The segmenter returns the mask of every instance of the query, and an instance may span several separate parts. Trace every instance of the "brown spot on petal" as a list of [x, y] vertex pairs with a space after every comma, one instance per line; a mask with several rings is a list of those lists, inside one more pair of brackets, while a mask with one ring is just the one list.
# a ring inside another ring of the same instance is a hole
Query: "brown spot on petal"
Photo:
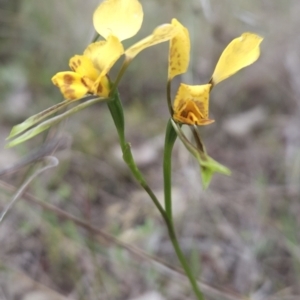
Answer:
[[88, 87], [88, 85], [84, 79], [85, 78], [81, 78], [81, 83], [86, 87]]
[[97, 93], [100, 94], [102, 93], [103, 89], [103, 88], [102, 84], [99, 84], [97, 88]]
[[66, 95], [68, 99], [72, 100], [76, 99], [75, 94], [75, 90], [71, 88], [69, 88], [65, 90], [65, 95]]
[[186, 110], [183, 110], [180, 114], [180, 116], [184, 117], [182, 118], [187, 118], [189, 114], [190, 113]]
[[78, 68], [78, 66], [76, 62], [74, 61], [72, 61], [72, 66], [74, 69]]
[[81, 64], [81, 60], [79, 59], [77, 61], [79, 67]]
[[73, 83], [74, 79], [71, 75], [67, 74], [65, 75], [64, 75], [63, 79], [65, 84], [67, 85], [71, 85]]

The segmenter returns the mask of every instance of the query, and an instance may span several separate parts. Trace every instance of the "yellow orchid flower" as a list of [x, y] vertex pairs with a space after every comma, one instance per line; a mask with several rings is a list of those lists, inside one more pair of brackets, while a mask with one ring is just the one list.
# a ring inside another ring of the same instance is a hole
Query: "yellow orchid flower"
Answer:
[[109, 90], [110, 84], [107, 77], [102, 75], [101, 69], [97, 68], [93, 63], [91, 57], [87, 55], [89, 47], [85, 50], [84, 55], [76, 55], [71, 58], [69, 62], [69, 65], [72, 71], [68, 71], [60, 72], [53, 76], [52, 79], [53, 84], [59, 87], [60, 90], [64, 97], [69, 100], [77, 100], [81, 98], [88, 93], [106, 97], [109, 95]]
[[78, 100], [88, 93], [104, 97], [108, 97], [110, 92], [111, 86], [107, 76], [108, 73], [118, 59], [124, 54], [125, 56], [125, 61], [116, 80], [115, 85], [118, 83], [126, 68], [132, 59], [140, 52], [146, 48], [171, 39], [177, 34], [177, 28], [171, 24], [165, 24], [158, 27], [154, 30], [152, 34], [132, 46], [125, 51], [121, 41], [129, 38], [135, 35], [140, 29], [143, 19], [143, 10], [141, 5], [138, 0], [105, 0], [96, 9], [93, 16], [93, 22], [96, 30], [105, 40], [93, 43], [88, 46], [82, 55], [76, 55], [70, 59], [69, 65], [72, 71], [62, 72], [57, 73], [52, 79], [53, 83], [60, 88], [60, 90], [66, 99], [73, 100]]
[[[263, 38], [253, 33], [244, 33], [239, 37], [230, 42], [221, 55], [209, 83], [204, 85], [192, 85], [180, 84], [175, 99], [174, 104], [171, 110], [173, 113], [173, 119], [179, 123], [191, 125], [207, 125], [213, 122], [209, 117], [209, 97], [211, 89], [218, 83], [231, 76], [243, 68], [250, 65], [257, 60], [260, 54], [260, 50], [259, 46]], [[171, 22], [179, 29], [177, 34], [170, 41], [169, 60], [168, 83], [168, 94], [170, 90], [170, 81], [176, 76], [185, 73], [188, 67], [189, 59], [190, 44], [188, 30], [184, 27], [175, 19]], [[170, 103], [170, 95], [168, 97]]]
[[208, 119], [209, 105], [209, 92], [211, 88], [211, 84], [201, 85], [196, 85], [194, 86], [181, 83], [176, 96], [174, 103], [174, 110], [173, 119], [178, 122], [185, 124], [194, 125], [207, 125], [215, 121]]

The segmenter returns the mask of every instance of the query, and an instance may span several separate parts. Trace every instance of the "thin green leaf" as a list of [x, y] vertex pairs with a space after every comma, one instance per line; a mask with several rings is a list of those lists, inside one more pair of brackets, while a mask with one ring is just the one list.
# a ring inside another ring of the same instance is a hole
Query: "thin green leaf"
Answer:
[[21, 133], [30, 127], [38, 123], [49, 116], [63, 108], [71, 103], [69, 100], [66, 100], [53, 106], [37, 114], [30, 117], [20, 124], [17, 125], [13, 127], [7, 139], [10, 139]]
[[74, 114], [83, 109], [103, 100], [107, 100], [107, 98], [97, 98], [85, 102], [78, 105], [59, 115], [45, 121], [33, 128], [24, 133], [10, 142], [6, 145], [6, 148], [13, 147], [25, 141], [30, 139], [35, 136], [51, 127], [52, 126], [57, 124], [63, 120], [64, 119]]
[[[37, 114], [30, 117], [20, 124], [17, 125], [13, 127], [7, 139], [10, 139], [23, 132], [29, 128], [55, 113], [65, 107], [73, 103], [74, 103], [74, 101], [68, 100], [64, 100], [64, 101], [57, 104], [48, 108]], [[76, 101], [84, 100], [91, 97], [90, 95], [77, 100]]]

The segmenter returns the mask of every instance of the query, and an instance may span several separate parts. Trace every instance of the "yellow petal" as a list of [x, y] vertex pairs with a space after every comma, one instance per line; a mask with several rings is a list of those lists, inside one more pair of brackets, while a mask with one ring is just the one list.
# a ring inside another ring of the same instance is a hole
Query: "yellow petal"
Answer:
[[106, 39], [109, 35], [113, 35], [118, 37], [120, 41], [127, 39], [135, 35], [139, 30], [141, 26], [143, 19], [143, 10], [141, 5], [138, 0], [104, 0], [98, 7], [95, 11], [93, 17], [93, 21], [95, 29], [100, 35]]
[[221, 56], [217, 64], [214, 72], [212, 76], [212, 81], [213, 85], [214, 85], [229, 77], [237, 72], [241, 69], [251, 64], [257, 60], [260, 54], [260, 50], [259, 46], [263, 39], [263, 38], [255, 34], [251, 33], [244, 33], [239, 37], [235, 39], [226, 47]]
[[192, 85], [181, 84], [178, 90], [174, 103], [174, 110], [173, 119], [178, 122], [185, 124], [192, 125], [207, 125], [215, 121], [208, 119], [209, 105], [209, 94], [211, 86], [210, 84], [202, 85], [190, 86]]
[[92, 90], [92, 94], [97, 95], [103, 97], [108, 97], [110, 92], [110, 83], [106, 75], [102, 76], [99, 76], [99, 77], [93, 85]]
[[125, 53], [126, 57], [131, 59], [133, 58], [140, 52], [146, 48], [169, 40], [174, 37], [177, 33], [178, 32], [178, 28], [177, 27], [170, 24], [165, 24], [158, 27], [154, 30], [152, 34], [135, 44], [125, 51]]
[[83, 77], [87, 77], [92, 80], [95, 81], [98, 77], [100, 73], [99, 72], [94, 66], [92, 61], [89, 57], [82, 55], [75, 55], [70, 59], [69, 64], [70, 68], [75, 72], [79, 74]]
[[70, 100], [76, 100], [81, 98], [86, 94], [87, 94], [89, 90], [84, 81], [81, 75], [78, 74], [74, 72], [69, 71], [67, 72], [60, 72], [53, 76], [52, 79], [53, 84], [57, 86], [59, 88], [65, 99]]
[[170, 40], [169, 59], [168, 79], [171, 80], [177, 75], [185, 73], [188, 67], [190, 58], [190, 42], [189, 33], [187, 29], [179, 22], [175, 19], [172, 20], [172, 25], [179, 29], [178, 30], [177, 34]]
[[101, 76], [106, 75], [115, 63], [124, 52], [123, 46], [117, 37], [113, 36], [109, 36], [106, 41], [102, 41], [90, 44], [84, 51], [84, 55], [91, 59], [95, 67], [101, 72]]
[[[84, 49], [83, 56], [85, 56], [92, 61], [93, 66], [95, 67], [94, 65], [95, 59], [96, 61], [97, 56], [101, 55], [101, 48], [104, 47], [107, 42], [107, 41], [104, 40], [89, 44], [85, 50]], [[99, 67], [96, 68], [99, 69]], [[102, 70], [101, 68], [100, 71]]]

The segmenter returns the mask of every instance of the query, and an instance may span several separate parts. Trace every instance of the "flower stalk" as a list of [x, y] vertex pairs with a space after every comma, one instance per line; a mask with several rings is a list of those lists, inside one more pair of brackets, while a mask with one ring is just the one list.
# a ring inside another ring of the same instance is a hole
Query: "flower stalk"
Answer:
[[125, 139], [125, 131], [123, 110], [118, 92], [116, 91], [112, 96], [112, 100], [107, 103], [116, 127], [118, 133], [120, 145], [123, 155], [123, 159], [127, 165], [135, 179], [147, 193], [160, 213], [166, 225], [170, 239], [176, 254], [189, 280], [193, 290], [198, 300], [203, 300], [205, 299], [189, 266], [180, 247], [173, 224], [171, 190], [171, 157], [173, 146], [177, 138], [177, 134], [172, 125], [171, 121], [168, 122], [166, 135], [164, 157], [164, 170], [165, 210], [162, 206], [154, 193], [147, 183], [144, 177], [138, 168], [133, 157], [130, 144]]

